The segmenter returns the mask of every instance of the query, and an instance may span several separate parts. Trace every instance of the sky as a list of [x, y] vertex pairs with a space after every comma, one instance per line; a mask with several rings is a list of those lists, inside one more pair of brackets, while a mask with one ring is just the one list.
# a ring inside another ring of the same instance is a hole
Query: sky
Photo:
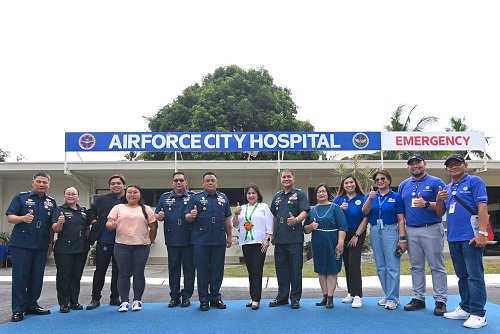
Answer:
[[263, 66], [274, 79], [276, 85], [289, 88], [298, 107], [297, 119], [310, 121], [317, 131], [383, 131], [395, 109], [402, 103], [407, 113], [417, 105], [412, 115], [412, 126], [423, 116], [436, 115], [440, 122], [427, 127], [428, 131], [444, 132], [452, 116], [463, 117], [470, 130], [481, 131], [492, 140], [486, 151], [493, 159], [500, 160], [500, 115], [499, 111], [500, 83], [499, 2], [450, 0], [338, 1], [253, 0], [111, 1], [57, 1], [19, 0], [0, 1], [0, 149], [11, 152], [10, 162], [22, 155], [24, 161], [86, 161], [123, 160], [123, 153], [64, 153], [64, 132], [148, 132], [146, 117], [152, 117], [164, 106], [172, 102], [187, 88], [222, 66], [237, 65], [246, 70]]

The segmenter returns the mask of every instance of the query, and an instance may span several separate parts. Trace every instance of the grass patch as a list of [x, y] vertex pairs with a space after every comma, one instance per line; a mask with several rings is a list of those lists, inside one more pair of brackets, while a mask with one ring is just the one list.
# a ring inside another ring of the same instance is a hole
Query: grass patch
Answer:
[[[224, 277], [248, 277], [248, 275], [245, 264], [233, 267], [224, 269]], [[483, 260], [485, 272], [485, 274], [500, 274], [500, 261], [496, 260]], [[365, 276], [377, 276], [375, 263], [365, 263], [361, 265], [362, 275]], [[304, 263], [303, 270], [303, 278], [314, 278], [318, 277], [314, 270], [313, 264]], [[265, 263], [264, 268], [264, 277], [276, 277], [275, 267], [274, 263]], [[401, 262], [401, 275], [411, 275], [410, 269], [411, 267], [409, 260], [403, 259]], [[451, 259], [445, 259], [446, 270], [449, 276], [455, 274]], [[341, 277], [345, 277], [344, 267], [338, 276]], [[427, 264], [426, 267], [426, 274], [430, 274], [430, 270]]]

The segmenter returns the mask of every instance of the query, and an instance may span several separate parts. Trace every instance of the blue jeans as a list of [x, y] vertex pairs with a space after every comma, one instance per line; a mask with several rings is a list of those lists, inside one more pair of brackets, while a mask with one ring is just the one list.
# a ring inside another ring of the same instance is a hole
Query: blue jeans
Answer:
[[373, 252], [379, 279], [385, 295], [384, 299], [388, 301], [395, 302], [399, 302], [400, 278], [400, 272], [401, 258], [394, 255], [399, 239], [399, 229], [397, 224], [390, 225], [385, 225], [384, 228], [379, 230], [376, 225], [372, 225], [370, 231], [370, 240]]
[[484, 276], [483, 257], [484, 247], [477, 248], [475, 245], [470, 245], [468, 240], [458, 242], [449, 242], [449, 248], [451, 257], [456, 274], [459, 279], [458, 283], [459, 291], [461, 298], [460, 307], [465, 311], [473, 315], [484, 317], [486, 312], [484, 308], [487, 298]]

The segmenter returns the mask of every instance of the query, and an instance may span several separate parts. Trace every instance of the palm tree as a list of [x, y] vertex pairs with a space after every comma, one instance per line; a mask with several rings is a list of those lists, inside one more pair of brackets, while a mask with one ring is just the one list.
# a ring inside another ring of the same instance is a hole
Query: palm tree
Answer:
[[[384, 130], [388, 131], [409, 132], [420, 132], [424, 131], [426, 126], [435, 123], [440, 119], [436, 116], [430, 115], [422, 117], [417, 123], [415, 127], [411, 128], [411, 116], [417, 105], [412, 108], [408, 114], [405, 120], [403, 120], [404, 110], [405, 105], [400, 105], [393, 111], [389, 125], [384, 126]], [[384, 151], [383, 156], [384, 160], [406, 160], [410, 155], [414, 153], [413, 151]], [[365, 155], [361, 155], [361, 158], [367, 160], [376, 160], [380, 159], [380, 151], [373, 154]], [[422, 154], [430, 159], [434, 158], [435, 152], [429, 151], [423, 151]]]
[[[475, 131], [473, 130], [469, 130], [469, 127], [465, 123], [465, 116], [461, 118], [455, 116], [451, 116], [450, 121], [451, 127], [445, 129], [445, 131], [450, 132], [460, 132]], [[467, 155], [471, 156], [472, 155], [478, 157], [482, 159], [485, 157], [485, 151], [472, 150], [474, 151], [462, 151], [454, 152], [460, 154], [467, 158]], [[486, 144], [490, 144], [491, 137], [485, 137]], [[486, 157], [489, 160], [493, 159], [486, 153]]]

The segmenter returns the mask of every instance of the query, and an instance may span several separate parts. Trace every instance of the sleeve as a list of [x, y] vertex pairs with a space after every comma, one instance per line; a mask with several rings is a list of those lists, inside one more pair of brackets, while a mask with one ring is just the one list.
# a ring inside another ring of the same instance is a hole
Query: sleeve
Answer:
[[305, 219], [304, 218], [303, 226], [310, 225], [312, 223], [313, 219], [311, 219], [311, 215], [315, 212], [316, 208], [317, 207], [312, 207], [314, 208], [311, 208], [307, 215]]
[[58, 219], [59, 216], [61, 211], [63, 211], [61, 207], [59, 206], [55, 208], [53, 213], [52, 218], [51, 220], [52, 224], [57, 223]]
[[146, 212], [148, 215], [148, 224], [151, 224], [156, 222], [156, 216], [157, 216], [155, 212], [153, 211], [151, 207], [146, 205]]
[[277, 212], [276, 211], [276, 206], [274, 204], [276, 200], [276, 196], [278, 195], [275, 195], [272, 200], [269, 207], [271, 212], [274, 215], [272, 216], [276, 216]]
[[111, 218], [117, 220], [118, 220], [118, 216], [120, 208], [123, 205], [121, 204], [114, 206], [109, 213], [107, 218]]
[[21, 212], [22, 207], [19, 194], [15, 195], [10, 204], [6, 212], [6, 215], [19, 215], [23, 214]]
[[195, 203], [195, 199], [194, 196], [190, 196], [190, 198], [188, 202], [184, 211], [184, 214], [190, 213], [190, 212], [194, 207]]
[[405, 214], [405, 210], [404, 205], [402, 198], [399, 194], [397, 194], [396, 199], [396, 206], [397, 214]]
[[228, 198], [224, 195], [226, 202], [225, 208], [225, 212], [224, 217], [227, 218], [232, 216], [232, 214]]
[[164, 197], [166, 196], [162, 195], [159, 200], [156, 208], [155, 213], [157, 214], [161, 211], [162, 207], [164, 210], [164, 204], [163, 206], [164, 201]]
[[266, 203], [265, 205], [265, 219], [266, 233], [269, 234], [273, 234], [274, 230], [274, 217]]
[[333, 204], [334, 206], [334, 210], [336, 222], [340, 231], [347, 231], [347, 223], [345, 215], [342, 209], [339, 205], [335, 204]]
[[306, 194], [304, 191], [300, 191], [299, 194], [299, 208], [300, 212], [304, 211], [309, 212], [311, 208]]

